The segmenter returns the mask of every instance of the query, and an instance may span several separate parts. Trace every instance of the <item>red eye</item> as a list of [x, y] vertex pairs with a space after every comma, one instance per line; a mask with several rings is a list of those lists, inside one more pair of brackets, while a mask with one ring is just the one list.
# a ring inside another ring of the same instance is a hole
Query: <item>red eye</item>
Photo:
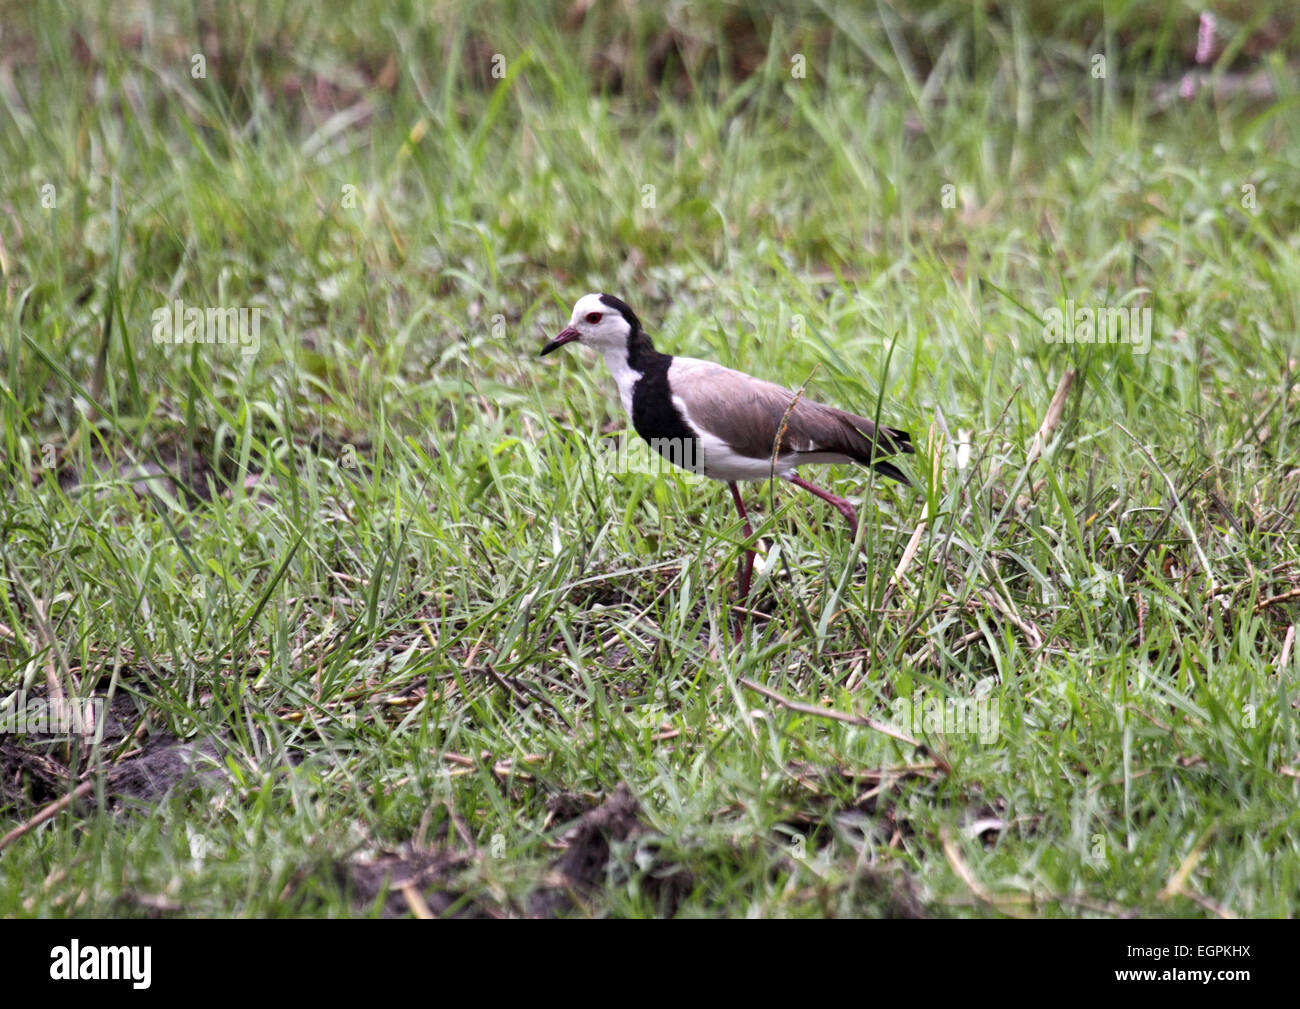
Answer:
[[585, 318], [588, 323], [594, 324], [599, 323], [602, 317], [602, 313], [598, 312], [587, 313]]

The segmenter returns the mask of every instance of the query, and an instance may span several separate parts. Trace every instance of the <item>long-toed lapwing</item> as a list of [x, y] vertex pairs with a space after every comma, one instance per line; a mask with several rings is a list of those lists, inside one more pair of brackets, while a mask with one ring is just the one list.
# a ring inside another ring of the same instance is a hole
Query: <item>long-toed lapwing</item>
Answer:
[[[856, 538], [857, 518], [851, 503], [796, 476], [795, 468], [807, 464], [851, 462], [870, 465], [886, 476], [907, 483], [903, 473], [881, 457], [913, 452], [908, 432], [876, 425], [872, 420], [804, 398], [783, 387], [707, 361], [658, 353], [629, 305], [608, 294], [590, 293], [577, 300], [568, 326], [540, 350], [543, 356], [572, 341], [600, 350], [615, 380], [625, 409], [639, 435], [656, 451], [677, 465], [728, 484], [742, 521], [747, 542], [754, 535], [736, 482], [781, 477], [829, 502], [845, 516]], [[748, 548], [740, 590], [742, 604], [747, 597], [755, 554]], [[781, 443], [773, 461], [778, 434]]]

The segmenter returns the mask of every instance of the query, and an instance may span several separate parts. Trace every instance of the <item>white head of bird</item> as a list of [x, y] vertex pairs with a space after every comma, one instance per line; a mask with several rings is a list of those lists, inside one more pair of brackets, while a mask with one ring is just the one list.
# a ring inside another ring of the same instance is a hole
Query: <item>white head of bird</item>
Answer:
[[569, 342], [577, 342], [607, 355], [611, 352], [626, 354], [633, 327], [627, 316], [632, 313], [629, 307], [608, 295], [590, 293], [581, 297], [575, 304], [567, 327], [558, 334], [542, 351], [544, 355]]

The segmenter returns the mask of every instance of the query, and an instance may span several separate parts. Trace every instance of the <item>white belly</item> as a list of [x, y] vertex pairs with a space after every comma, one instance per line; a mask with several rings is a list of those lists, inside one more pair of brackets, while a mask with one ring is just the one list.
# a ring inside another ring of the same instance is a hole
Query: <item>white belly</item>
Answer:
[[[704, 434], [699, 437], [700, 455], [703, 463], [702, 472], [707, 477], [725, 482], [764, 480], [768, 479], [774, 471], [770, 459], [758, 459], [737, 454], [724, 442], [712, 435]], [[785, 477], [794, 472], [794, 466], [787, 460], [778, 459], [775, 466], [775, 476]]]

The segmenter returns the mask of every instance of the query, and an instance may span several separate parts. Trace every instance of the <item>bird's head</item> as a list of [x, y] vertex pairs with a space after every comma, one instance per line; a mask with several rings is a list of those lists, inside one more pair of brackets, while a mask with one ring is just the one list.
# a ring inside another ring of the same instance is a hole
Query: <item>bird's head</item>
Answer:
[[626, 351], [631, 337], [640, 330], [639, 322], [629, 306], [614, 296], [598, 293], [583, 295], [575, 304], [568, 326], [544, 346], [540, 352], [543, 357], [567, 343], [575, 341], [603, 352], [612, 351]]

